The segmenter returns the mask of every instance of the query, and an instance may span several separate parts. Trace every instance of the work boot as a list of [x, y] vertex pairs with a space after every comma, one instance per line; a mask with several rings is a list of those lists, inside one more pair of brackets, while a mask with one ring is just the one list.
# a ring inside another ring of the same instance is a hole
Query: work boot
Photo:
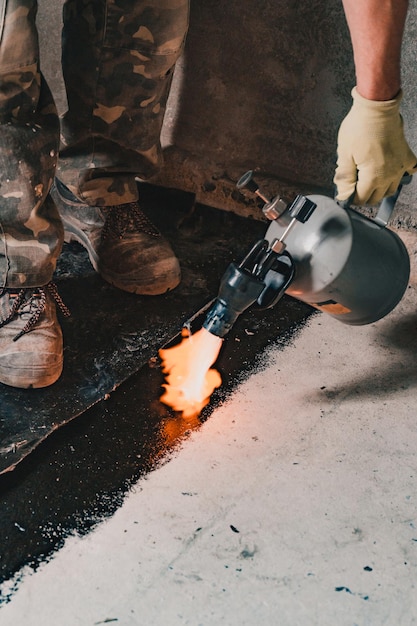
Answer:
[[110, 284], [122, 290], [143, 295], [159, 295], [176, 287], [180, 281], [180, 269], [178, 260], [168, 242], [140, 209], [137, 202], [113, 206], [98, 207], [85, 204], [70, 192], [59, 180], [55, 179], [51, 194], [61, 216], [64, 225], [66, 242], [77, 241], [87, 250], [93, 267]]
[[0, 293], [0, 382], [13, 387], [26, 388], [39, 388], [48, 386], [54, 383], [62, 373], [63, 365], [63, 343], [62, 332], [57, 319], [55, 300], [65, 315], [70, 315], [57, 292], [54, 283], [49, 283], [43, 287], [20, 289], [5, 288]]

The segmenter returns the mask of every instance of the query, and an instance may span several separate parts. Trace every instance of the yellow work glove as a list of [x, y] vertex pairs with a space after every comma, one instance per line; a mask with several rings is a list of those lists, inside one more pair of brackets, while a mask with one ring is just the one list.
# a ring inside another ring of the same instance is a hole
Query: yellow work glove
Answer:
[[393, 100], [385, 101], [368, 100], [360, 95], [355, 87], [352, 91], [353, 105], [340, 126], [338, 137], [338, 158], [334, 181], [337, 189], [336, 200], [347, 201], [360, 205], [375, 205], [386, 196], [392, 195], [397, 189], [404, 173], [414, 174], [417, 170], [417, 159], [409, 147], [404, 136], [403, 121], [399, 111], [402, 92]]

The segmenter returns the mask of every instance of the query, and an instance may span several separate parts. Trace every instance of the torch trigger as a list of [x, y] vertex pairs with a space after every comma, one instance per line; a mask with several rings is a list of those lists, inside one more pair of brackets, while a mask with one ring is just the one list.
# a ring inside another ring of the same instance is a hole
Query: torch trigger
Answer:
[[269, 242], [265, 239], [257, 241], [239, 264], [238, 268], [252, 275], [261, 281], [263, 281], [265, 276], [274, 265], [280, 254], [270, 247]]
[[273, 263], [268, 270], [263, 278], [265, 286], [263, 290], [260, 294], [256, 302], [259, 309], [265, 309], [273, 307], [283, 296], [285, 292], [295, 275], [295, 265], [293, 260], [289, 253], [285, 251], [280, 255], [275, 258]]
[[255, 275], [257, 266], [259, 265], [259, 259], [264, 257], [265, 253], [268, 248], [268, 243], [265, 239], [261, 239], [256, 242], [238, 265], [239, 269], [245, 270], [251, 274]]

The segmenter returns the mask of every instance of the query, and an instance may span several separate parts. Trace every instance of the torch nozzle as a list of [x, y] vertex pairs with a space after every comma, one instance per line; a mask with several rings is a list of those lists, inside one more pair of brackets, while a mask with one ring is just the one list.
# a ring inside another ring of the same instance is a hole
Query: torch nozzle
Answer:
[[243, 269], [231, 262], [222, 278], [218, 295], [213, 305], [209, 310], [204, 323], [203, 327], [211, 333], [222, 338], [228, 333], [239, 316], [243, 312], [256, 301], [266, 286], [263, 281], [257, 277], [252, 275]]

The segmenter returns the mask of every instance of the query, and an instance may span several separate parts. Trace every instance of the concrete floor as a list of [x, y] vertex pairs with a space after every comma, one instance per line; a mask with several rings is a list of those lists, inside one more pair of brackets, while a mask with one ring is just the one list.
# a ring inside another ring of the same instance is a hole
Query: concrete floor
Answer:
[[[116, 514], [85, 536], [71, 536], [59, 552], [35, 572], [27, 569], [2, 586], [2, 593], [11, 592], [11, 601], [0, 608], [1, 626], [90, 626], [112, 622], [125, 626], [152, 625], [237, 626], [258, 624], [276, 626], [410, 626], [417, 623], [417, 511], [416, 507], [417, 449], [416, 401], [417, 293], [414, 267], [411, 284], [398, 308], [383, 320], [365, 327], [348, 327], [323, 314], [313, 315], [287, 347], [274, 348], [265, 354], [264, 366], [239, 386], [230, 398], [160, 467], [138, 482]], [[415, 237], [406, 235], [414, 266]]]

